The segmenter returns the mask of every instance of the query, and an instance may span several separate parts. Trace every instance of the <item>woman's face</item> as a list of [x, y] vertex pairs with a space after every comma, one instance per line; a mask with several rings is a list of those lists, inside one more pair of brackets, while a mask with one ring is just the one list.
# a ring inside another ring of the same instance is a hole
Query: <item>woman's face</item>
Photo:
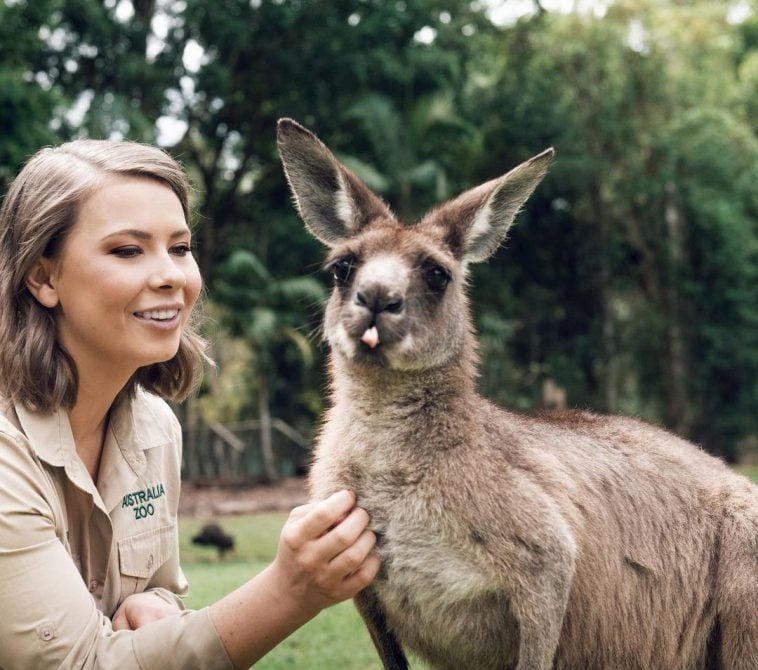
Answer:
[[113, 374], [124, 382], [139, 367], [171, 359], [177, 353], [181, 332], [202, 287], [197, 265], [190, 251], [190, 234], [179, 199], [171, 189], [162, 183], [145, 178], [119, 177], [110, 179], [83, 203], [76, 222], [67, 237], [59, 257], [50, 263], [49, 280], [51, 295], [56, 311], [57, 335], [61, 344], [73, 358], [82, 381], [90, 371], [96, 375]]

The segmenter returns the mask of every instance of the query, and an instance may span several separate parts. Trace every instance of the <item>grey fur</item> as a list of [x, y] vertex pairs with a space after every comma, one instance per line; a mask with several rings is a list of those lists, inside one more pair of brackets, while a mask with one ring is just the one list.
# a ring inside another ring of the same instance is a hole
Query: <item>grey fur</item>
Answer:
[[[435, 210], [414, 227], [402, 227], [370, 191], [353, 177], [349, 202], [354, 211], [349, 221], [313, 221], [314, 211], [334, 211], [334, 180], [318, 178], [344, 169], [320, 142], [293, 122], [285, 121], [279, 132], [281, 156], [301, 214], [314, 234], [331, 247], [328, 263], [350, 258], [351, 275], [335, 287], [326, 309], [325, 332], [330, 344], [331, 404], [320, 433], [309, 481], [317, 499], [345, 487], [354, 490], [371, 518], [383, 564], [381, 575], [355, 599], [386, 669], [408, 668], [404, 649], [410, 649], [439, 670], [548, 670], [689, 670], [711, 668], [751, 670], [758, 668], [758, 488], [688, 442], [642, 421], [574, 411], [525, 416], [496, 407], [475, 392], [476, 346], [464, 289], [466, 264], [489, 256], [505, 236], [513, 217], [544, 174], [552, 153], [545, 154]], [[449, 271], [449, 284], [438, 292], [432, 274], [437, 266]], [[380, 344], [370, 348], [360, 336], [376, 326]], [[315, 171], [302, 168], [314, 162], [322, 166]]]

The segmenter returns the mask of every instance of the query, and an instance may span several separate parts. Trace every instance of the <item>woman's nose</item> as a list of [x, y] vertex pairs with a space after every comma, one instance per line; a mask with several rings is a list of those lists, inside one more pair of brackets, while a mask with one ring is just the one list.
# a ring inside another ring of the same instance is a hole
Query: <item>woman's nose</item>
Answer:
[[150, 282], [153, 288], [161, 289], [182, 288], [187, 282], [187, 277], [182, 268], [180, 268], [173, 256], [167, 254], [166, 256], [162, 256], [156, 263]]

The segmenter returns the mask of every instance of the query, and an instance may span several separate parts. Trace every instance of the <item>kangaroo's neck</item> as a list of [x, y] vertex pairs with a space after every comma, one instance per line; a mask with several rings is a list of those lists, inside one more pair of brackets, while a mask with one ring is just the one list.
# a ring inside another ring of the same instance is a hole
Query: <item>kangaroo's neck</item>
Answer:
[[474, 369], [473, 356], [461, 356], [441, 366], [424, 370], [396, 370], [376, 365], [356, 365], [333, 353], [330, 364], [332, 387], [332, 400], [335, 407], [348, 408], [354, 416], [382, 417], [396, 419], [409, 418], [415, 414], [439, 411], [451, 412], [458, 409], [463, 411], [468, 404], [466, 400], [475, 398]]

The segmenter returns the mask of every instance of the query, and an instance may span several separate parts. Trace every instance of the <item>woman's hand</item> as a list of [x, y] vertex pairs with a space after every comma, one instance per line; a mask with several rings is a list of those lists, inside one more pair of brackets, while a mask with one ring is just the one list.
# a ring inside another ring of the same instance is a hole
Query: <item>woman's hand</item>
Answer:
[[177, 614], [181, 611], [177, 605], [167, 602], [153, 593], [149, 592], [138, 593], [128, 596], [117, 609], [112, 619], [112, 627], [114, 631], [121, 630], [135, 630], [149, 623]]
[[283, 596], [290, 595], [304, 608], [317, 611], [351, 597], [368, 585], [378, 572], [379, 560], [371, 552], [376, 542], [375, 534], [368, 529], [369, 517], [366, 511], [355, 505], [355, 495], [348, 491], [340, 491], [323, 501], [296, 508], [292, 511], [281, 533], [277, 555], [271, 568], [274, 575], [282, 581]]
[[347, 491], [341, 491], [322, 501], [296, 508], [292, 512], [281, 533], [277, 554], [272, 564], [237, 590], [210, 606], [210, 613], [217, 631], [235, 668], [247, 668], [324, 608], [351, 597], [368, 585], [377, 574], [380, 564], [379, 559], [371, 553], [376, 541], [374, 534], [368, 529], [369, 518], [366, 511], [356, 506], [355, 495]]

